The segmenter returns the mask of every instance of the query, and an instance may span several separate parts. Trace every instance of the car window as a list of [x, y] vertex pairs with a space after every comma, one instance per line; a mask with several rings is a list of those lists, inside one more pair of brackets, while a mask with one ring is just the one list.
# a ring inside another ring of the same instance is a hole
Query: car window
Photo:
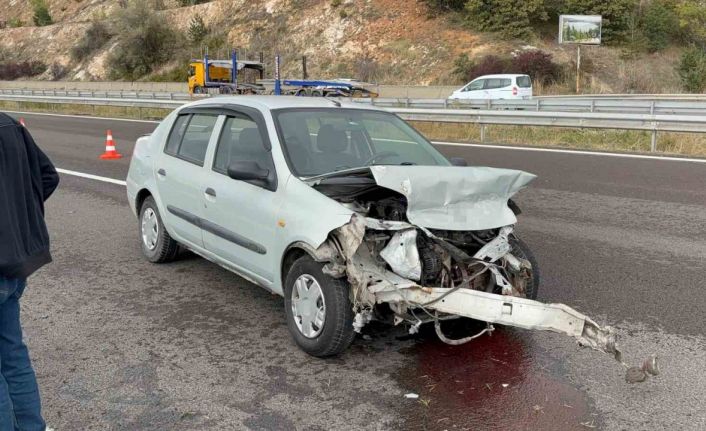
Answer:
[[180, 144], [184, 135], [188, 121], [191, 116], [189, 115], [179, 115], [173, 125], [164, 151], [169, 154], [176, 155]]
[[469, 84], [464, 90], [465, 91], [471, 91], [482, 90], [484, 86], [484, 84], [486, 80], [482, 79], [480, 80], [474, 81]]
[[523, 75], [525, 76], [521, 76], [517, 77], [517, 85], [522, 88], [530, 88], [531, 86], [531, 81], [529, 76]]
[[511, 85], [511, 79], [507, 78], [489, 78], [491, 79], [486, 79], [485, 89], [494, 89], [506, 87]]
[[203, 165], [209, 141], [218, 116], [216, 115], [198, 114], [194, 114], [189, 121], [177, 152], [178, 156], [196, 164]]
[[219, 140], [214, 161], [213, 170], [221, 173], [226, 174], [229, 165], [234, 162], [241, 161], [256, 161], [262, 169], [273, 169], [273, 165], [270, 153], [266, 148], [264, 144], [264, 140], [256, 122], [250, 118], [245, 116], [239, 117], [228, 117], [224, 124]]
[[445, 165], [449, 162], [424, 138], [400, 118], [392, 114], [382, 112], [353, 109], [329, 108], [331, 109], [293, 109], [280, 111], [275, 114], [277, 125], [290, 168], [294, 174], [303, 177], [315, 176], [342, 170], [378, 164], [391, 164]]

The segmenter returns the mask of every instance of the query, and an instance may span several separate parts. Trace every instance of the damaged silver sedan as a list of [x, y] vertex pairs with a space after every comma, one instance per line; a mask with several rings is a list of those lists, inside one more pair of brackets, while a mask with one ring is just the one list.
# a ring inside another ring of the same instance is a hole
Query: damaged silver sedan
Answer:
[[514, 170], [467, 166], [460, 160], [449, 161], [409, 125], [393, 114], [326, 99], [242, 96], [211, 99], [188, 104], [169, 115], [153, 133], [137, 142], [127, 181], [129, 200], [138, 219], [143, 253], [152, 263], [173, 260], [180, 248], [186, 248], [284, 297], [288, 327], [296, 343], [309, 354], [322, 357], [341, 353], [373, 318], [407, 326], [412, 333], [425, 323], [433, 324], [442, 341], [459, 345], [481, 334], [451, 340], [443, 332], [439, 321], [460, 316], [487, 322], [486, 333], [496, 324], [563, 333], [577, 339], [579, 343], [610, 354], [621, 361], [614, 332], [567, 306], [536, 302], [540, 281], [538, 264], [528, 246], [513, 232], [519, 210], [511, 198], [535, 178], [532, 174]]

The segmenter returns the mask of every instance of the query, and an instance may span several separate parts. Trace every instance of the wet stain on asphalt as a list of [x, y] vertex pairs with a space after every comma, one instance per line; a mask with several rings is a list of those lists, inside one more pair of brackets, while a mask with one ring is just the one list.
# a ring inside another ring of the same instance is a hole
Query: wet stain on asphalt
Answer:
[[[530, 429], [557, 430], [585, 429], [595, 425], [587, 397], [562, 376], [561, 370], [537, 346], [533, 346], [525, 332], [508, 328], [498, 328], [489, 336], [484, 336], [460, 346], [447, 345], [436, 339], [433, 329], [426, 328], [417, 338], [417, 342], [403, 352], [412, 358], [411, 365], [401, 370], [396, 377], [401, 386], [410, 392], [420, 395], [418, 399], [404, 399], [405, 429], [418, 430], [477, 430], [526, 430]], [[459, 337], [483, 328], [479, 322], [455, 322], [451, 331], [457, 330]], [[462, 335], [459, 327], [465, 330]]]

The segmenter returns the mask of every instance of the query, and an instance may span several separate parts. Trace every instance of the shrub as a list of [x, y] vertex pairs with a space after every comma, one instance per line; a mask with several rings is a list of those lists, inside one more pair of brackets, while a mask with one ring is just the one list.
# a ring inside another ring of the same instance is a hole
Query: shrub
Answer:
[[559, 65], [553, 62], [551, 54], [538, 50], [524, 51], [512, 59], [511, 66], [512, 72], [526, 74], [530, 76], [533, 80], [544, 84], [557, 82], [561, 69]]
[[212, 0], [178, 0], [178, 4], [183, 7], [196, 5], [199, 4], [210, 2]]
[[21, 62], [11, 61], [3, 61], [0, 65], [0, 80], [14, 80], [23, 77], [30, 77], [38, 75], [44, 72], [47, 68], [45, 64], [39, 61], [25, 61]]
[[686, 50], [682, 55], [680, 63], [678, 67], [678, 72], [683, 86], [686, 91], [693, 93], [702, 93], [706, 88], [706, 51], [702, 48], [696, 46]]
[[509, 67], [509, 63], [508, 59], [502, 57], [491, 55], [485, 56], [477, 63], [470, 59], [463, 53], [461, 56], [457, 58], [454, 64], [454, 69], [453, 73], [460, 78], [464, 82], [470, 81], [482, 75], [507, 73]]
[[703, 44], [706, 43], [706, 6], [703, 2], [689, 1], [678, 1], [675, 10], [678, 19], [680, 31], [682, 32], [683, 41]]
[[470, 24], [483, 31], [498, 32], [505, 37], [512, 38], [526, 38], [531, 36], [533, 23], [539, 21], [546, 21], [548, 17], [543, 0], [527, 0], [519, 2], [514, 0], [468, 0], [465, 5], [465, 10]]
[[14, 17], [9, 19], [7, 25], [9, 26], [7, 27], [14, 28], [22, 27], [26, 24], [21, 19]]
[[355, 61], [354, 67], [356, 79], [360, 81], [367, 82], [372, 82], [376, 80], [378, 76], [379, 69], [379, 65], [377, 61], [369, 56], [367, 55]]
[[112, 36], [107, 26], [102, 21], [93, 21], [86, 31], [81, 39], [71, 48], [70, 52], [72, 59], [79, 61], [83, 60], [91, 54], [105, 45], [105, 44]]
[[483, 59], [470, 70], [469, 79], [470, 80], [474, 79], [479, 76], [491, 74], [499, 74], [508, 72], [508, 60], [505, 58], [493, 55], [484, 56]]
[[138, 0], [130, 4], [128, 8], [121, 10], [116, 21], [117, 29], [116, 33], [122, 35], [121, 39], [109, 55], [107, 61], [110, 71], [110, 76], [115, 79], [129, 79], [134, 80], [151, 72], [155, 66], [170, 60], [174, 48], [178, 46], [177, 34], [142, 1]]
[[208, 29], [205, 24], [202, 18], [199, 14], [197, 14], [191, 18], [187, 34], [189, 39], [193, 43], [200, 43], [205, 37], [208, 33]]
[[466, 0], [420, 0], [425, 4], [426, 4], [430, 12], [434, 13], [454, 11], [459, 11], [463, 10], [466, 2]]
[[38, 26], [44, 26], [49, 25], [53, 23], [48, 7], [45, 0], [32, 0], [33, 16], [33, 22]]

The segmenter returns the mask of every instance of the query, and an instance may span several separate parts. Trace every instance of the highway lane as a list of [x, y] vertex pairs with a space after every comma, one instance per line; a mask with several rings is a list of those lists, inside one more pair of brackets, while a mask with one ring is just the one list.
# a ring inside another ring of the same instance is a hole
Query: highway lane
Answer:
[[[514, 351], [523, 351], [518, 360], [527, 368], [521, 394], [526, 399], [520, 410], [541, 404], [528, 388], [537, 387], [561, 394], [563, 402], [582, 406], [573, 417], [546, 407], [546, 416], [529, 416], [512, 423], [504, 416], [491, 415], [511, 430], [530, 426], [581, 429], [581, 421], [608, 429], [675, 427], [695, 430], [706, 423], [704, 413], [693, 413], [704, 396], [703, 381], [695, 364], [704, 362], [703, 292], [706, 261], [706, 164], [450, 146], [439, 146], [445, 154], [464, 157], [473, 164], [517, 168], [538, 174], [540, 178], [517, 198], [524, 211], [518, 230], [535, 251], [542, 267], [543, 282], [540, 299], [565, 302], [619, 328], [632, 363], [653, 351], [664, 355], [667, 371], [642, 389], [626, 388], [614, 363], [593, 352], [576, 351], [566, 339], [552, 335], [510, 331], [501, 336]], [[251, 356], [267, 361], [266, 333], [273, 333], [279, 347], [276, 355], [280, 363], [286, 355], [295, 355], [299, 363], [314, 364], [291, 349], [281, 325], [281, 302], [197, 258], [176, 263], [180, 276], [177, 282], [168, 268], [147, 266], [140, 261], [134, 233], [136, 222], [128, 215], [123, 187], [63, 175], [59, 196], [48, 208], [59, 262], [39, 276], [39, 281], [73, 283], [94, 272], [90, 280], [108, 291], [104, 295], [89, 294], [88, 299], [76, 299], [94, 312], [102, 305], [117, 317], [116, 304], [126, 305], [132, 322], [125, 328], [149, 339], [151, 333], [138, 323], [154, 313], [160, 331], [187, 330], [192, 341], [197, 331], [178, 323], [178, 317], [170, 316], [169, 307], [175, 306], [200, 329], [217, 327], [220, 332], [208, 335], [204, 341], [224, 343], [234, 350], [253, 345]], [[394, 417], [404, 417], [403, 428], [436, 429], [445, 416], [458, 425], [473, 426], [456, 412], [470, 410], [488, 401], [457, 394], [449, 399], [429, 387], [454, 385], [454, 377], [432, 365], [437, 364], [465, 375], [474, 371], [440, 357], [471, 361], [483, 370], [492, 365], [482, 351], [513, 358], [510, 351], [496, 352], [497, 346], [472, 344], [466, 349], [447, 350], [430, 340], [420, 344], [395, 339], [386, 331], [372, 332], [373, 341], [357, 340], [354, 352], [344, 357], [341, 366], [350, 371], [376, 354], [377, 372], [347, 376], [361, 381], [357, 391], [381, 391], [374, 407], [351, 403], [361, 412], [367, 409], [375, 424], [396, 424]], [[122, 154], [131, 155], [134, 139], [152, 129], [155, 124], [29, 115], [23, 115], [32, 134], [59, 167], [116, 178], [124, 178], [129, 160], [99, 161], [106, 129], [112, 129]], [[240, 302], [258, 311], [258, 320], [271, 329], [232, 345], [222, 335], [232, 333], [227, 324], [243, 324], [227, 315]], [[284, 385], [281, 393], [272, 389], [269, 395], [296, 392], [278, 372], [287, 372], [300, 384], [308, 377], [285, 365], [267, 377], [251, 363], [243, 379], [233, 378], [248, 395], [257, 392], [248, 378]], [[197, 343], [196, 350], [213, 366], [236, 367], [218, 347]], [[438, 405], [428, 411], [402, 402], [400, 390], [415, 390]], [[127, 335], [128, 345], [148, 357], [151, 348], [162, 355], [167, 347], [148, 340], [149, 349], [139, 346], [139, 340]], [[75, 327], [95, 342], [101, 338], [65, 318], [56, 318], [58, 327]], [[211, 286], [189, 305], [189, 282]], [[59, 382], [62, 372], [45, 359], [42, 363], [53, 372], [50, 387], [66, 390]], [[92, 328], [102, 321], [84, 310], [79, 320]], [[140, 299], [156, 301], [155, 310], [146, 309], [133, 297], [136, 288]], [[37, 310], [52, 316], [52, 301], [44, 297]], [[361, 425], [361, 416], [352, 413], [340, 416], [352, 424]], [[341, 389], [340, 400], [355, 399], [354, 389]], [[293, 419], [274, 406], [273, 414], [285, 423]], [[213, 317], [205, 314], [209, 301], [219, 305]], [[145, 281], [142, 275], [157, 272], [160, 282]], [[72, 392], [72, 402], [97, 402], [95, 396], [82, 400]], [[218, 403], [226, 394], [220, 389], [211, 389], [218, 397], [209, 399]], [[230, 284], [241, 287], [233, 298], [227, 295]], [[435, 384], [420, 385], [421, 374], [435, 380]], [[120, 329], [113, 324], [106, 327], [104, 337]], [[303, 387], [316, 393], [324, 387], [317, 384]], [[64, 298], [54, 295], [53, 301], [68, 308]], [[38, 332], [44, 322], [36, 318], [32, 327]], [[172, 344], [177, 339], [166, 335], [158, 339]], [[335, 366], [319, 369], [332, 377]], [[535, 372], [543, 378], [538, 382], [526, 377]], [[386, 389], [376, 388], [371, 380], [379, 379]], [[66, 406], [60, 400], [52, 399], [52, 407]], [[263, 393], [249, 399], [264, 403]], [[106, 228], [108, 247], [100, 239]], [[329, 415], [339, 410], [327, 403]], [[63, 360], [77, 361], [65, 352]], [[111, 269], [114, 262], [126, 269]], [[169, 400], [176, 406], [185, 399]], [[227, 418], [239, 421], [237, 412]], [[201, 377], [209, 370], [196, 370]], [[58, 340], [68, 336], [55, 333]], [[116, 278], [104, 280], [106, 274]]]

